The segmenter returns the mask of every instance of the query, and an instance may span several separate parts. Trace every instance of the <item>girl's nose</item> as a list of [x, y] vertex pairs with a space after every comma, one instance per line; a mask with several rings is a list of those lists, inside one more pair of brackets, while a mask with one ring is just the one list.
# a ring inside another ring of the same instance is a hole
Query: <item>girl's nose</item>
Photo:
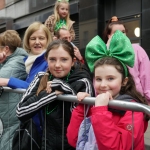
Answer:
[[60, 66], [60, 61], [56, 61], [55, 66], [58, 67]]
[[103, 87], [107, 86], [107, 84], [105, 80], [102, 80], [100, 86]]

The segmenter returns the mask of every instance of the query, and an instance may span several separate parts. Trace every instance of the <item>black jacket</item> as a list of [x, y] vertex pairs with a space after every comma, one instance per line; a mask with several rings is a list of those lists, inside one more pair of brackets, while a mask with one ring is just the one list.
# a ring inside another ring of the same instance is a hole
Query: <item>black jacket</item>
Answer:
[[[46, 144], [46, 149], [51, 150], [62, 150], [62, 139], [64, 140], [63, 145], [65, 150], [69, 150], [74, 149], [68, 144], [66, 134], [67, 127], [69, 123], [71, 115], [71, 111], [74, 107], [74, 103], [68, 102], [64, 102], [56, 100], [57, 97], [54, 91], [57, 89], [57, 90], [62, 91], [66, 94], [69, 94], [76, 95], [77, 92], [86, 92], [90, 94], [92, 96], [94, 95], [92, 83], [87, 69], [83, 66], [81, 66], [77, 65], [71, 72], [71, 73], [68, 79], [68, 82], [66, 84], [66, 79], [59, 79], [53, 78], [52, 81], [53, 81], [51, 85], [53, 91], [49, 94], [46, 93], [46, 91], [41, 91], [38, 96], [36, 94], [41, 78], [45, 73], [43, 72], [38, 73], [33, 81], [30, 85], [26, 92], [23, 96], [21, 101], [17, 106], [17, 114], [18, 118], [22, 121], [25, 121], [33, 117], [39, 110], [43, 110], [44, 118], [46, 125], [44, 125], [42, 139], [42, 145], [41, 149], [45, 149], [45, 142]], [[64, 108], [64, 112], [63, 111], [63, 106]], [[63, 132], [63, 136], [62, 138], [62, 134]], [[64, 130], [61, 129], [63, 128]]]

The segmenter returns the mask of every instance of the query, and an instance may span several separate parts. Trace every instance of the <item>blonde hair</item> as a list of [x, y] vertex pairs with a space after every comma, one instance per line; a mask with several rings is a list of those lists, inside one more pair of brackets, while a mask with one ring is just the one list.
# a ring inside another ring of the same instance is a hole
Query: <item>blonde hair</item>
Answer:
[[70, 14], [69, 10], [70, 6], [68, 1], [64, 0], [59, 1], [57, 0], [54, 7], [54, 13], [55, 21], [54, 19], [54, 24], [55, 26], [57, 21], [58, 23], [60, 19], [60, 17], [58, 13], [59, 8], [62, 3], [67, 4], [68, 4], [68, 14], [65, 19], [66, 21], [67, 30], [69, 27], [68, 28], [69, 23], [68, 23], [71, 19], [70, 18]]
[[15, 51], [17, 47], [21, 47], [21, 39], [17, 31], [13, 30], [6, 30], [6, 31], [0, 34], [0, 46], [8, 46], [11, 52], [14, 52]]
[[28, 52], [30, 52], [31, 48], [30, 50], [29, 41], [30, 37], [33, 33], [41, 28], [42, 28], [46, 35], [47, 41], [47, 43], [46, 48], [52, 40], [52, 36], [50, 32], [46, 26], [40, 22], [35, 22], [33, 23], [26, 29], [23, 41], [23, 48]]

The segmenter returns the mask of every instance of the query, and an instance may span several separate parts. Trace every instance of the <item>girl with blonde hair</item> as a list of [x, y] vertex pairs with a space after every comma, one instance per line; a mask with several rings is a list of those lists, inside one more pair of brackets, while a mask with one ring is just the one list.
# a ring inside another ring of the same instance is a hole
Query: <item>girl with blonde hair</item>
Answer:
[[54, 32], [55, 32], [61, 28], [65, 28], [70, 31], [71, 36], [71, 40], [74, 40], [75, 38], [75, 33], [73, 28], [74, 20], [73, 22], [70, 18], [69, 7], [69, 1], [67, 0], [57, 0], [54, 7], [54, 14], [50, 15], [45, 22], [45, 24], [52, 34], [52, 36], [54, 36]]

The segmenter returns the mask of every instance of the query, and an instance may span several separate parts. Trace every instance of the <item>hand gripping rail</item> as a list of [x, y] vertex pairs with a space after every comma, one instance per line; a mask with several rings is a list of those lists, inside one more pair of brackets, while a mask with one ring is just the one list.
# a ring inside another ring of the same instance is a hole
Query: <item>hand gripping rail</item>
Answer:
[[[127, 102], [118, 100], [112, 100], [114, 101], [110, 101], [108, 105], [111, 108], [123, 110], [129, 110], [139, 112], [143, 112], [150, 116], [150, 106], [148, 106], [143, 104], [131, 102]], [[59, 95], [57, 99], [58, 100], [66, 101], [70, 102], [74, 102], [79, 103], [76, 96], [68, 95], [70, 94], [66, 94], [64, 95]], [[9, 92], [22, 93], [22, 94], [27, 90], [23, 89], [12, 89], [8, 87], [3, 87], [3, 88], [5, 92]], [[87, 97], [82, 101], [80, 103], [94, 105], [95, 99], [94, 97]]]

